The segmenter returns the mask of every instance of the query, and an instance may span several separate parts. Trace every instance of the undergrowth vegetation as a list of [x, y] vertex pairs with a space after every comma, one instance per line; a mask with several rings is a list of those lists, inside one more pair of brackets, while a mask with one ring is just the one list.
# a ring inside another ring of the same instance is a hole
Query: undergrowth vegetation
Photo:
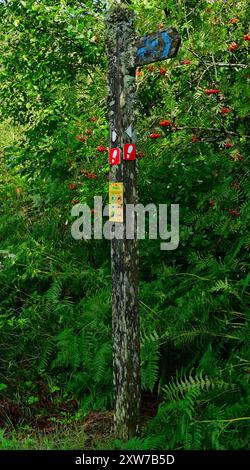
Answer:
[[[139, 35], [174, 24], [182, 36], [182, 46], [176, 59], [142, 68], [137, 74], [138, 94], [138, 149], [146, 155], [138, 160], [139, 197], [142, 204], [180, 204], [180, 245], [176, 251], [162, 252], [157, 240], [140, 241], [141, 376], [143, 397], [159, 405], [155, 416], [143, 423], [141, 435], [125, 443], [110, 438], [103, 446], [126, 449], [245, 449], [249, 447], [249, 376], [250, 372], [249, 341], [250, 276], [249, 271], [250, 236], [249, 231], [250, 206], [249, 149], [249, 71], [247, 64], [249, 49], [249, 10], [246, 1], [183, 1], [133, 1], [132, 6], [137, 14], [137, 29]], [[93, 195], [108, 196], [108, 153], [98, 152], [97, 146], [108, 146], [108, 123], [106, 117], [106, 69], [103, 15], [105, 11], [103, 2], [75, 2], [14, 0], [8, 5], [0, 4], [0, 48], [1, 54], [0, 87], [1, 109], [0, 144], [0, 428], [0, 448], [32, 448], [34, 441], [39, 448], [74, 448], [70, 435], [59, 445], [56, 438], [38, 441], [15, 432], [31, 424], [39, 428], [39, 419], [51, 416], [61, 423], [60, 408], [65, 405], [66, 426], [91, 412], [112, 411], [112, 346], [110, 248], [106, 240], [75, 241], [71, 236], [71, 207], [77, 202], [93, 204]], [[161, 134], [159, 139], [149, 138], [153, 131]], [[164, 127], [159, 124], [164, 118], [171, 123]]]

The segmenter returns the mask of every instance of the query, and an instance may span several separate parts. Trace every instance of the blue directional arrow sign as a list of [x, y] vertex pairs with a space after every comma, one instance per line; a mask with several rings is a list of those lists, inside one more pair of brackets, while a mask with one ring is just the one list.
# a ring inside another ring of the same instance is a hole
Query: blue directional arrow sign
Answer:
[[136, 43], [136, 50], [135, 66], [142, 66], [154, 62], [163, 60], [174, 57], [177, 53], [181, 42], [181, 38], [175, 28], [171, 27], [167, 29], [167, 30], [149, 34], [143, 37], [138, 39]]

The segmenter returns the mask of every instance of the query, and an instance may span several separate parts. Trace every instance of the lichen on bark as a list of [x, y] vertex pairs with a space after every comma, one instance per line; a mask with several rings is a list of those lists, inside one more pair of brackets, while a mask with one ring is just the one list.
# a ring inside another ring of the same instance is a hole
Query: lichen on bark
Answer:
[[[139, 426], [140, 391], [140, 334], [138, 308], [138, 247], [137, 240], [127, 240], [125, 227], [126, 221], [126, 204], [137, 204], [136, 179], [136, 161], [123, 161], [119, 164], [111, 167], [110, 175], [113, 182], [124, 182], [124, 225], [123, 238], [119, 240], [115, 239], [111, 241], [112, 293], [113, 358], [114, 396], [114, 423], [116, 436], [124, 440], [128, 440], [138, 432]], [[134, 43], [135, 39], [134, 22], [134, 12], [120, 4], [106, 15], [106, 39], [108, 62], [108, 101], [110, 128], [110, 135], [115, 130], [117, 134], [116, 142], [111, 142], [111, 146], [123, 148], [124, 143], [135, 143], [135, 131], [131, 139], [125, 132], [129, 126], [135, 127], [135, 117], [136, 95], [134, 59], [135, 61]]]

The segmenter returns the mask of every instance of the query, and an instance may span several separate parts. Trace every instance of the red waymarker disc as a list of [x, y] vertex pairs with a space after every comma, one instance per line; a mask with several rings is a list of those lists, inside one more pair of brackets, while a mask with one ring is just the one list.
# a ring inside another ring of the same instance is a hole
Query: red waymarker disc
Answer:
[[110, 165], [117, 165], [121, 163], [121, 153], [120, 149], [116, 148], [111, 148], [109, 154], [109, 161]]
[[124, 160], [135, 160], [136, 158], [136, 145], [134, 144], [124, 144]]

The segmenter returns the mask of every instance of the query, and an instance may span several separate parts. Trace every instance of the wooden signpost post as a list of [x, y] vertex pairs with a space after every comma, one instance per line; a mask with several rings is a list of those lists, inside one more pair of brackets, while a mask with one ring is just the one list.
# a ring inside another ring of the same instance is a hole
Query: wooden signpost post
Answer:
[[113, 356], [114, 404], [114, 423], [116, 436], [126, 441], [138, 433], [139, 427], [140, 395], [140, 333], [138, 307], [138, 270], [139, 256], [135, 222], [134, 239], [126, 239], [126, 204], [137, 204], [136, 177], [135, 117], [136, 99], [135, 70], [136, 66], [142, 66], [157, 61], [173, 57], [177, 54], [180, 43], [180, 37], [174, 28], [148, 35], [142, 38], [137, 39], [134, 28], [134, 15], [133, 11], [120, 3], [109, 11], [106, 18], [106, 39], [108, 62], [108, 82], [109, 92], [108, 101], [110, 128], [110, 151], [109, 155], [110, 169], [110, 221], [113, 225], [114, 237], [111, 242], [112, 296]]

